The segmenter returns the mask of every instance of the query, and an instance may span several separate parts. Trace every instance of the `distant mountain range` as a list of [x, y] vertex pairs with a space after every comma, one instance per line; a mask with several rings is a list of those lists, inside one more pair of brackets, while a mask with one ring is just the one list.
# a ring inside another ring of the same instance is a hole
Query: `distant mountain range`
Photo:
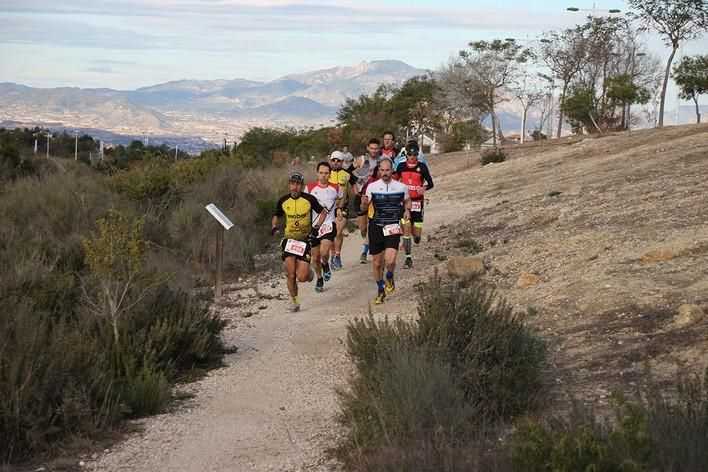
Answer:
[[[258, 126], [307, 128], [332, 125], [339, 108], [347, 98], [355, 98], [364, 93], [371, 93], [382, 83], [401, 84], [410, 77], [426, 74], [425, 70], [414, 68], [400, 61], [387, 60], [369, 62], [285, 76], [269, 83], [242, 79], [224, 80], [179, 80], [132, 90], [116, 90], [105, 88], [85, 89], [68, 87], [45, 89], [10, 83], [0, 83], [0, 127], [43, 126], [56, 131], [75, 130], [115, 143], [128, 143], [134, 139], [146, 139], [155, 144], [177, 145], [191, 153], [226, 140], [232, 142], [251, 127]], [[520, 108], [513, 99], [500, 105], [498, 115], [505, 134], [518, 133], [520, 126]], [[695, 118], [693, 106], [681, 106], [679, 123], [692, 123]], [[675, 111], [666, 110], [665, 123], [675, 124]], [[536, 113], [530, 112], [526, 129], [535, 128]], [[706, 107], [702, 105], [702, 114], [706, 117]]]
[[411, 77], [426, 74], [425, 70], [414, 68], [400, 61], [389, 60], [369, 62], [286, 76], [270, 82], [260, 82], [241, 79], [227, 80], [180, 80], [127, 91], [103, 88], [87, 89], [65, 87], [48, 89], [34, 88], [12, 83], [0, 83], [0, 122], [83, 130], [92, 129], [133, 137], [149, 136], [162, 137], [198, 137], [211, 142], [233, 141], [237, 136], [253, 126], [290, 126], [298, 128], [329, 125], [346, 99], [373, 92], [381, 83], [400, 84]]

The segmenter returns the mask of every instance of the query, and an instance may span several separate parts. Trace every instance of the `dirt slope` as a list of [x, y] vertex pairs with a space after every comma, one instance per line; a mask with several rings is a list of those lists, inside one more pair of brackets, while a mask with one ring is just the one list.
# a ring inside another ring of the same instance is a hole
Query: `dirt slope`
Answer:
[[[548, 341], [554, 363], [548, 379], [548, 406], [555, 409], [567, 404], [567, 392], [601, 406], [611, 389], [632, 391], [646, 360], [660, 378], [671, 378], [677, 359], [693, 367], [708, 362], [708, 320], [679, 331], [671, 326], [679, 304], [694, 303], [708, 312], [708, 125], [695, 125], [591, 138], [575, 137], [541, 144], [531, 143], [511, 149], [508, 162], [479, 167], [477, 153], [455, 153], [430, 158], [436, 187], [429, 195], [423, 246], [415, 248], [416, 270], [397, 270], [397, 291], [374, 313], [410, 316], [415, 313], [413, 286], [437, 269], [445, 275], [445, 260], [468, 255], [472, 240], [481, 245], [488, 278]], [[370, 266], [357, 264], [360, 242], [357, 235], [345, 239], [344, 270], [336, 271], [324, 294], [314, 294], [312, 283], [301, 286], [303, 311], [295, 315], [285, 312], [285, 280], [280, 272], [229, 286], [223, 301], [215, 306], [232, 322], [224, 337], [240, 350], [226, 358], [226, 367], [185, 388], [195, 395], [170, 413], [142, 420], [143, 430], [103, 454], [85, 459], [91, 470], [214, 470], [336, 470], [324, 453], [337, 436], [335, 387], [343, 386], [350, 369], [344, 350], [347, 320], [367, 313], [375, 290]], [[517, 282], [523, 274], [535, 274], [537, 283], [518, 289]]]

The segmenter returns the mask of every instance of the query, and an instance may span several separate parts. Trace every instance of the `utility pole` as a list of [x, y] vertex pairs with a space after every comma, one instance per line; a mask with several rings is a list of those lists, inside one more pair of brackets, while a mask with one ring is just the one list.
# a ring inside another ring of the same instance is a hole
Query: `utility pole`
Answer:
[[79, 160], [78, 159], [78, 131], [75, 130], [75, 161]]
[[178, 156], [178, 146], [176, 143], [175, 150], [175, 162], [177, 162]]

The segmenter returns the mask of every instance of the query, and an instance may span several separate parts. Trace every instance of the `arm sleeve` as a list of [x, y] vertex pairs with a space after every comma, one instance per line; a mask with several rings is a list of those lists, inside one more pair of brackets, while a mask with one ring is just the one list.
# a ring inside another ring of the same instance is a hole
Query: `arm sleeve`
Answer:
[[285, 214], [282, 206], [287, 197], [287, 195], [282, 197], [278, 200], [275, 210], [274, 215], [280, 217], [284, 216]]
[[427, 165], [423, 164], [421, 166], [422, 172], [423, 170], [422, 174], [426, 182], [426, 190], [431, 190], [434, 186], [434, 184], [428, 168]]
[[358, 178], [353, 174], [353, 166], [350, 166], [350, 167], [347, 171], [349, 175], [349, 183], [350, 185], [354, 185], [358, 182]]

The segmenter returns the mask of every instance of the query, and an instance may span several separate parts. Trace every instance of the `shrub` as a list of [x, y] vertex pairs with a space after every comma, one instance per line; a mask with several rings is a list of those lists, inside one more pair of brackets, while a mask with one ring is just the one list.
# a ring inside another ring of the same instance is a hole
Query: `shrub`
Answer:
[[443, 284], [437, 276], [424, 285], [419, 294], [419, 319], [415, 322], [401, 319], [377, 321], [372, 316], [352, 321], [348, 326], [347, 350], [356, 368], [348, 391], [340, 391], [341, 409], [339, 420], [348, 430], [336, 449], [337, 455], [350, 470], [487, 470], [498, 460], [492, 438], [501, 414], [515, 414], [529, 407], [540, 384], [540, 374], [545, 358], [545, 346], [515, 318], [506, 304], [478, 283], [460, 282]]
[[612, 424], [598, 422], [592, 413], [575, 408], [572, 417], [567, 420], [554, 418], [544, 424], [525, 418], [521, 420], [509, 446], [511, 461], [515, 469], [526, 471], [567, 470], [650, 470], [703, 471], [708, 461], [708, 451], [705, 446], [708, 439], [708, 369], [703, 377], [680, 373], [677, 381], [678, 393], [676, 400], [669, 400], [652, 382], [644, 394], [644, 401], [630, 402], [615, 393], [616, 421]]
[[505, 161], [507, 157], [506, 153], [500, 148], [493, 148], [482, 151], [480, 158], [480, 161], [483, 166], [492, 163], [499, 163]]
[[437, 276], [419, 288], [418, 331], [419, 342], [426, 345], [449, 362], [455, 374], [460, 378], [467, 399], [484, 411], [494, 416], [511, 416], [527, 410], [533, 403], [536, 392], [540, 389], [542, 372], [546, 361], [546, 344], [528, 329], [507, 304], [496, 296], [494, 291], [480, 282], [465, 280], [445, 283]]

